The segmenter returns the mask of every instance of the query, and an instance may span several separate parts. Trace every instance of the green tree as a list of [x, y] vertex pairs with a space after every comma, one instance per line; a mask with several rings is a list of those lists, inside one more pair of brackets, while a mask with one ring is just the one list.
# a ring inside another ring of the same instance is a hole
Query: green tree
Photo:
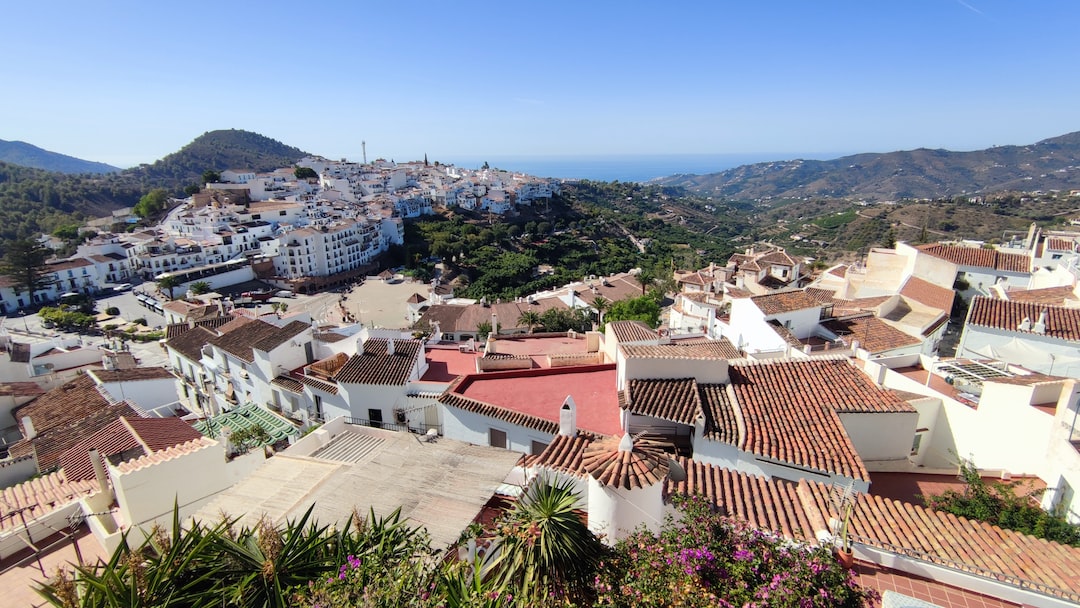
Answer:
[[211, 169], [203, 171], [202, 176], [201, 175], [203, 184], [216, 183], [221, 181], [221, 177], [220, 173], [214, 170]]
[[6, 249], [2, 265], [0, 265], [0, 273], [13, 279], [17, 291], [28, 291], [32, 303], [34, 293], [49, 288], [53, 282], [48, 273], [48, 268], [46, 262], [53, 252], [36, 240], [30, 239], [22, 239], [10, 243]]
[[532, 334], [535, 327], [541, 325], [542, 321], [540, 314], [534, 311], [528, 310], [522, 312], [517, 320], [517, 324], [527, 326], [529, 334]]
[[311, 179], [316, 179], [319, 177], [317, 172], [313, 169], [308, 167], [296, 167], [294, 171], [295, 177], [300, 180]]
[[199, 185], [193, 184], [189, 184], [183, 188], [184, 194], [190, 196], [199, 193], [201, 189]]
[[656, 327], [659, 323], [660, 308], [656, 299], [647, 295], [621, 300], [612, 303], [605, 317], [606, 323], [618, 320], [636, 320], [641, 321], [652, 327]]
[[492, 329], [491, 323], [487, 321], [483, 321], [478, 324], [477, 328], [478, 340], [486, 340], [487, 336], [491, 333]]
[[141, 218], [149, 218], [155, 216], [166, 208], [168, 201], [168, 193], [165, 189], [157, 188], [152, 190], [141, 198], [132, 211]]
[[211, 288], [210, 284], [206, 281], [195, 281], [190, 286], [190, 291], [195, 295], [202, 295], [210, 292]]
[[159, 289], [168, 290], [168, 296], [170, 300], [174, 299], [173, 292], [176, 287], [180, 285], [179, 279], [172, 275], [167, 275], [157, 280], [156, 283]]
[[598, 313], [598, 323], [603, 326], [604, 320], [604, 314], [611, 306], [612, 302], [606, 298], [598, 295], [593, 300], [592, 306]]
[[75, 224], [69, 224], [57, 228], [53, 231], [52, 235], [70, 241], [79, 239], [79, 226]]

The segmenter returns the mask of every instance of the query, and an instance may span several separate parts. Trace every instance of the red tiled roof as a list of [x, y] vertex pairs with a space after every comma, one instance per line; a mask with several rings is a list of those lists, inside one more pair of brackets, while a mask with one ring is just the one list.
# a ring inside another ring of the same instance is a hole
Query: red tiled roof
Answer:
[[1074, 302], [1078, 299], [1074, 292], [1074, 288], [1070, 286], [1061, 286], [1057, 287], [1052, 287], [1028, 290], [1020, 289], [1010, 290], [1005, 293], [1005, 299], [1016, 302], [1028, 302], [1037, 304], [1060, 305], [1064, 305], [1068, 302]]
[[860, 347], [872, 354], [876, 354], [924, 343], [922, 338], [910, 335], [894, 327], [872, 315], [868, 314], [856, 317], [830, 320], [822, 323], [822, 326], [835, 334], [850, 347], [853, 341], [858, 340]]
[[[195, 326], [210, 329], [217, 329], [235, 319], [230, 315], [225, 316], [206, 317], [194, 321]], [[171, 339], [189, 331], [192, 327], [186, 322], [181, 323], [177, 323], [166, 325], [166, 339]]]
[[583, 477], [585, 473], [582, 463], [584, 451], [591, 441], [593, 436], [587, 434], [578, 434], [575, 438], [562, 435], [556, 435], [545, 450], [533, 460], [531, 464]]
[[625, 356], [629, 358], [695, 359], [736, 359], [742, 356], [726, 337], [719, 340], [649, 345], [625, 345], [621, 347]]
[[116, 463], [115, 457], [124, 456], [121, 461], [162, 450], [203, 436], [189, 424], [178, 418], [153, 418], [121, 417], [66, 451], [59, 457], [59, 464], [70, 480], [80, 480], [93, 479], [95, 475], [89, 455], [89, 449], [96, 449], [105, 457]]
[[202, 356], [202, 348], [218, 335], [215, 332], [204, 327], [198, 326], [173, 337], [168, 338], [165, 343], [167, 347], [172, 349], [191, 361], [198, 362]]
[[628, 435], [607, 438], [590, 443], [585, 449], [582, 459], [582, 468], [603, 486], [628, 490], [649, 487], [666, 480], [669, 468], [669, 456], [666, 450], [672, 448], [671, 444], [660, 439], [647, 436], [639, 436], [632, 441], [631, 449], [622, 450], [631, 440]]
[[893, 296], [877, 296], [845, 300], [838, 299], [834, 300], [834, 315], [840, 316], [843, 315], [875, 310], [882, 304]]
[[820, 307], [821, 305], [818, 301], [801, 290], [796, 290], [751, 297], [752, 300], [765, 315], [779, 314], [812, 308]]
[[93, 376], [99, 381], [103, 383], [124, 382], [128, 382], [148, 380], [176, 379], [172, 372], [162, 367], [140, 367], [120, 370], [89, 370], [87, 373]]
[[838, 265], [828, 270], [828, 274], [830, 274], [841, 278], [845, 277], [848, 269], [848, 265]]
[[[254, 362], [254, 351], [267, 352], [275, 348], [309, 328], [310, 324], [300, 321], [293, 321], [282, 327], [257, 320], [252, 320], [243, 326], [243, 331], [229, 331], [213, 338], [208, 342], [249, 363]], [[237, 321], [232, 321], [219, 328], [219, 332], [223, 332]]]
[[333, 377], [337, 383], [345, 384], [405, 385], [417, 361], [417, 354], [422, 350], [422, 343], [417, 340], [393, 340], [394, 349], [393, 354], [389, 354], [389, 340], [381, 338], [371, 338], [364, 342], [363, 352], [352, 356]]
[[1012, 272], [1027, 273], [1031, 272], [1031, 257], [1026, 254], [1004, 252], [996, 250], [953, 245], [937, 244], [918, 245], [916, 248], [925, 253], [954, 263], [960, 266], [968, 266]]
[[772, 320], [767, 323], [773, 331], [790, 346], [797, 348], [801, 348], [803, 345], [801, 341], [786, 327], [782, 325], [776, 320]]
[[1045, 305], [1028, 302], [1017, 302], [995, 299], [982, 296], [975, 296], [972, 301], [967, 324], [1025, 334], [1034, 334], [1033, 330], [1023, 331], [1017, 328], [1026, 317], [1034, 327], [1041, 313], [1046, 312], [1045, 336], [1070, 341], [1080, 340], [1080, 309]]
[[845, 360], [826, 359], [801, 361], [772, 361], [757, 363], [733, 363], [730, 369], [732, 383], [746, 431], [738, 447], [760, 456], [862, 480], [868, 479], [868, 474], [841, 423], [837, 413], [844, 412], [912, 411], [912, 406], [902, 401], [891, 392], [874, 386], [862, 373]]
[[696, 381], [692, 377], [683, 379], [628, 379], [620, 405], [635, 414], [667, 420], [691, 426], [695, 425], [695, 418], [703, 411]]
[[631, 320], [621, 320], [607, 323], [607, 327], [610, 328], [617, 342], [621, 343], [626, 342], [630, 342], [651, 341], [656, 342], [658, 339], [658, 333], [643, 322]]
[[799, 264], [801, 262], [783, 251], [774, 251], [763, 256], [757, 259], [758, 264], [766, 264], [779, 265], [793, 267]]
[[951, 310], [955, 294], [952, 289], [934, 284], [912, 275], [905, 283], [900, 292], [904, 296], [930, 307], [947, 312]]
[[0, 396], [14, 396], [18, 397], [33, 396], [37, 396], [45, 393], [46, 391], [40, 387], [36, 382], [0, 382]]
[[271, 384], [292, 392], [299, 394], [303, 392], [303, 384], [292, 377], [284, 375], [280, 375], [271, 380]]
[[699, 397], [706, 420], [705, 436], [712, 440], [734, 445], [739, 445], [739, 423], [733, 403], [733, 393], [729, 391], [730, 385], [712, 384], [698, 384]]
[[835, 290], [824, 289], [820, 288], [808, 287], [803, 290], [806, 294], [820, 304], [824, 305], [831, 304], [835, 296]]
[[69, 481], [63, 471], [58, 471], [17, 484], [0, 490], [0, 530], [5, 532], [22, 526], [20, 517], [8, 516], [21, 511], [27, 522], [52, 512], [69, 503], [99, 491], [97, 481]]
[[1076, 246], [1074, 239], [1069, 238], [1055, 237], [1047, 237], [1046, 241], [1048, 250], [1052, 251], [1073, 252]]
[[[70, 417], [65, 417], [69, 422], [62, 426], [52, 424], [46, 432], [40, 432], [35, 438], [22, 440], [12, 445], [10, 452], [13, 457], [32, 453], [36, 455], [39, 471], [48, 471], [58, 466], [60, 457], [66, 451], [79, 442], [81, 438], [95, 433], [122, 416], [137, 417], [136, 413], [127, 402], [120, 402], [88, 412], [85, 416], [72, 421]], [[35, 426], [38, 418], [34, 416]]]
[[789, 538], [810, 543], [816, 542], [815, 532], [817, 527], [811, 522], [796, 491], [797, 485], [793, 482], [747, 474], [688, 459], [680, 456], [677, 461], [687, 473], [686, 481], [679, 482], [667, 480], [665, 489], [666, 495], [702, 495], [724, 515], [746, 522], [758, 529], [777, 532]]

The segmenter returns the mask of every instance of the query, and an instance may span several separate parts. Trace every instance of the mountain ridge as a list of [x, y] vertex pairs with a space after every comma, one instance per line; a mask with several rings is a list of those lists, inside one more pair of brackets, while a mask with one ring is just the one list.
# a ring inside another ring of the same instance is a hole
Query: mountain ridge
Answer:
[[120, 168], [103, 163], [91, 161], [44, 149], [29, 143], [21, 141], [9, 141], [0, 139], [0, 161], [25, 167], [68, 174], [103, 174], [119, 172]]
[[797, 159], [749, 164], [710, 174], [670, 176], [653, 181], [662, 185], [683, 187], [695, 193], [739, 200], [822, 197], [833, 198], [860, 198], [868, 200], [891, 200], [907, 198], [935, 198], [1013, 190], [1056, 190], [1080, 187], [1080, 132], [1073, 132], [1026, 145], [995, 146], [981, 150], [960, 152], [928, 148], [882, 153], [861, 153], [828, 160], [809, 160]]

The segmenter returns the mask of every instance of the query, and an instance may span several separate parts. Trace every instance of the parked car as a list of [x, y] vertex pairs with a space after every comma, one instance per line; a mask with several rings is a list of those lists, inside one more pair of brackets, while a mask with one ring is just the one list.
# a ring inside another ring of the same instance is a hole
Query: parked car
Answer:
[[114, 292], [119, 293], [128, 291], [132, 289], [133, 285], [130, 283], [126, 283], [115, 286], [113, 289]]
[[282, 298], [295, 298], [295, 293], [290, 290], [280, 290], [276, 292], [275, 291], [274, 296]]

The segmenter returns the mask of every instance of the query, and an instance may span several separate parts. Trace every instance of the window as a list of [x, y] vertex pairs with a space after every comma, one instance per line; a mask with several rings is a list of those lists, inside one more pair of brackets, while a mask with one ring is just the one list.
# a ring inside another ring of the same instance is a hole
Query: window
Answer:
[[279, 212], [279, 216], [285, 216], [287, 215], [287, 211], [286, 210], [282, 210], [280, 211]]
[[507, 437], [505, 431], [491, 428], [493, 429], [489, 429], [489, 445], [492, 447], [496, 447], [506, 449], [507, 447]]
[[532, 440], [531, 445], [531, 455], [540, 455], [548, 446], [548, 444], [536, 440]]
[[910, 455], [914, 456], [918, 454], [921, 446], [921, 442], [923, 437], [923, 433], [917, 433], [914, 438], [912, 447]]

